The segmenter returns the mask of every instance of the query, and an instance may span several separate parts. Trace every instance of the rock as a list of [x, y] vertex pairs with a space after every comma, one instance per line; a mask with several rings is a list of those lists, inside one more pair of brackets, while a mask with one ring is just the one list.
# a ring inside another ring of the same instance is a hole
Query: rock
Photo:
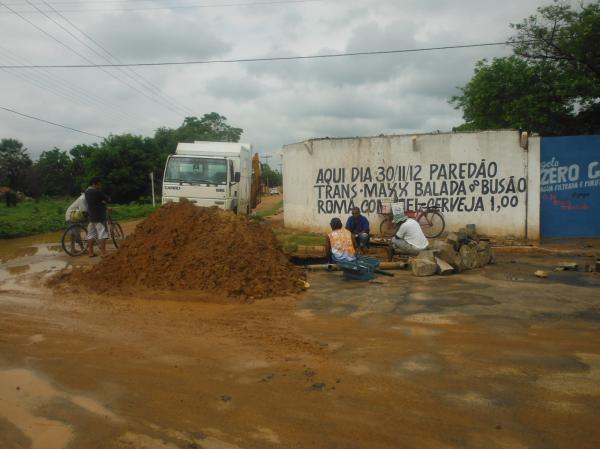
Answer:
[[470, 245], [464, 245], [460, 248], [459, 253], [461, 261], [461, 270], [470, 269], [475, 269], [478, 265], [478, 253], [477, 248]]
[[430, 276], [436, 274], [437, 270], [438, 270], [438, 266], [436, 262], [424, 259], [420, 259], [414, 258], [411, 264], [412, 271], [414, 275], [419, 277], [426, 276]]
[[561, 262], [559, 263], [558, 263], [556, 268], [557, 268], [568, 271], [577, 271], [578, 269], [578, 264], [574, 262]]
[[421, 251], [418, 256], [411, 259], [411, 268], [414, 275], [419, 277], [426, 276], [430, 276], [436, 274], [438, 268], [433, 251], [429, 250]]
[[484, 241], [480, 241], [477, 245], [477, 266], [482, 267], [489, 264], [492, 258], [491, 249], [489, 243]]
[[417, 259], [428, 260], [435, 262], [435, 254], [433, 250], [423, 250], [419, 252], [419, 253], [416, 257]]
[[437, 240], [432, 242], [430, 246], [434, 251], [436, 257], [451, 265], [456, 272], [460, 271], [461, 265], [461, 260], [459, 254], [455, 250], [453, 245], [449, 243]]
[[539, 278], [546, 278], [548, 277], [548, 273], [544, 271], [540, 270], [538, 270], [534, 272], [534, 276], [538, 277]]
[[446, 238], [446, 243], [450, 244], [454, 248], [457, 252], [460, 246], [460, 241], [458, 235], [455, 233], [449, 233]]
[[438, 257], [436, 257], [436, 262], [438, 266], [438, 273], [442, 275], [452, 274], [454, 272], [454, 268], [448, 263]]

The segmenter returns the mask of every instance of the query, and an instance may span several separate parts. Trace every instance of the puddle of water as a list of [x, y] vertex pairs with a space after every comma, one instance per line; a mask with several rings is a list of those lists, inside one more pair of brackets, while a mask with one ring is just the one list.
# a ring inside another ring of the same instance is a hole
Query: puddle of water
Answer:
[[440, 330], [432, 329], [424, 327], [410, 326], [398, 325], [394, 325], [390, 329], [401, 331], [405, 336], [424, 337], [432, 337], [440, 334], [441, 332]]
[[51, 400], [57, 396], [57, 391], [47, 382], [39, 378], [29, 371], [24, 369], [12, 369], [10, 370], [0, 371], [0, 411], [0, 415], [16, 427], [31, 440], [31, 449], [65, 449], [73, 437], [73, 431], [67, 424], [35, 415], [35, 409], [40, 405]]
[[[67, 423], [37, 415], [37, 411], [40, 407], [51, 404], [60, 404], [66, 402], [101, 417], [107, 417], [116, 421], [121, 421], [115, 414], [93, 399], [82, 395], [72, 395], [58, 390], [47, 380], [41, 377], [31, 370], [18, 368], [14, 369], [0, 370], [0, 417], [9, 422], [31, 440], [31, 449], [67, 449], [74, 436], [74, 430]], [[30, 340], [37, 336], [31, 336]]]
[[463, 394], [451, 394], [447, 395], [447, 399], [455, 403], [469, 407], [493, 407], [495, 404], [493, 399], [486, 397], [479, 393], [473, 391], [469, 391]]
[[46, 338], [41, 334], [36, 334], [34, 335], [33, 335], [28, 338], [29, 344], [33, 344], [42, 342], [46, 340]]
[[433, 324], [439, 324], [443, 325], [448, 324], [456, 324], [456, 320], [452, 318], [456, 315], [445, 314], [425, 313], [417, 313], [404, 318], [405, 321], [420, 323]]
[[120, 437], [119, 440], [124, 446], [129, 447], [143, 449], [178, 449], [178, 446], [172, 443], [166, 442], [162, 440], [150, 437], [146, 435], [129, 432]]
[[442, 369], [442, 362], [439, 356], [423, 353], [425, 354], [418, 354], [401, 361], [396, 367], [395, 372], [402, 375], [405, 374], [432, 373], [440, 372]]
[[63, 231], [58, 231], [56, 232], [48, 233], [25, 237], [10, 239], [3, 239], [0, 248], [0, 260], [3, 262], [17, 257], [21, 257], [29, 255], [34, 255], [37, 253], [39, 246], [46, 246], [43, 244], [50, 244], [55, 247], [61, 239]]
[[279, 436], [275, 433], [271, 428], [260, 427], [250, 434], [254, 438], [266, 441], [273, 444], [279, 444], [280, 442]]
[[105, 417], [118, 422], [123, 420], [105, 407], [94, 400], [88, 397], [79, 395], [70, 396], [70, 401], [76, 405], [93, 414]]
[[542, 377], [537, 381], [538, 385], [551, 390], [559, 391], [562, 393], [572, 395], [600, 395], [600, 354], [582, 353], [575, 354], [578, 359], [587, 365], [590, 369], [580, 372], [562, 372], [550, 374]]
[[25, 273], [30, 270], [30, 266], [28, 265], [19, 265], [17, 266], [7, 267], [6, 270], [9, 274], [13, 275], [17, 275]]

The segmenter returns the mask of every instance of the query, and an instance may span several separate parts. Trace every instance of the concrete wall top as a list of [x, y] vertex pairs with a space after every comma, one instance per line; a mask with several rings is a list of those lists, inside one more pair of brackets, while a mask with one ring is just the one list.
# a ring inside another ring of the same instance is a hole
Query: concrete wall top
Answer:
[[[529, 158], [526, 149], [521, 147], [519, 132], [512, 130], [470, 133], [444, 133], [325, 139], [314, 139], [284, 146], [283, 155], [284, 201], [284, 219], [287, 226], [316, 231], [326, 231], [331, 218], [335, 216], [345, 218], [353, 206], [358, 206], [370, 220], [374, 229], [379, 225], [381, 204], [389, 200], [402, 204], [406, 210], [429, 205], [442, 209], [449, 230], [475, 223], [479, 230], [491, 235], [508, 234], [523, 238], [527, 233], [527, 186]], [[529, 138], [535, 144], [537, 138]]]

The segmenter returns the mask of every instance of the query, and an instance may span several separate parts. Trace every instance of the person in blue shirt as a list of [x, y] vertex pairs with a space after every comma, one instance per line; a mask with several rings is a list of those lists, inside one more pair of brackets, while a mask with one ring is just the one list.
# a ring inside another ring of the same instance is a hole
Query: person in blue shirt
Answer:
[[349, 230], [356, 240], [359, 252], [363, 252], [367, 248], [370, 237], [370, 227], [368, 219], [362, 215], [360, 210], [357, 206], [352, 209], [352, 214], [347, 220], [345, 228]]

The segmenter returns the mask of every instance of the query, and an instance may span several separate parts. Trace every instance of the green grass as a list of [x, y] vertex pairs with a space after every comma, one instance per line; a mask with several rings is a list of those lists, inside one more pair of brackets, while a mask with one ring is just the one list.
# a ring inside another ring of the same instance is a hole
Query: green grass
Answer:
[[283, 228], [277, 228], [272, 230], [281, 243], [284, 251], [287, 253], [291, 253], [296, 252], [299, 246], [320, 246], [325, 244], [325, 235], [316, 233], [302, 233], [296, 232]]
[[[0, 203], [0, 238], [10, 238], [31, 235], [64, 229], [66, 225], [64, 218], [65, 211], [74, 199], [68, 198], [40, 198], [42, 199], [19, 202], [16, 207], [6, 207], [5, 203]], [[114, 205], [115, 212], [113, 216], [116, 220], [123, 220], [148, 216], [153, 211], [152, 204], [131, 204], [129, 205]]]
[[281, 202], [276, 203], [272, 208], [258, 212], [254, 214], [254, 217], [261, 218], [263, 218], [271, 216], [276, 214], [278, 210], [280, 210], [283, 206], [283, 201], [279, 201]]

